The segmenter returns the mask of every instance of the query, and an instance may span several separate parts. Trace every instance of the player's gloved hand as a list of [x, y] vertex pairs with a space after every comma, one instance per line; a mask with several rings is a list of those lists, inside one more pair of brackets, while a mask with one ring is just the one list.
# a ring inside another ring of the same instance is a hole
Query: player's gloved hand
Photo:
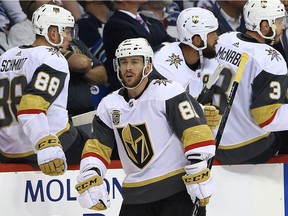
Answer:
[[219, 110], [218, 110], [213, 106], [204, 106], [204, 113], [207, 121], [207, 125], [211, 128], [211, 130], [215, 129], [217, 125], [219, 125], [221, 117], [219, 114]]
[[78, 200], [80, 204], [83, 208], [88, 208], [94, 210], [104, 210], [110, 207], [110, 201], [107, 190], [106, 189], [103, 183], [103, 181], [102, 177], [98, 175], [98, 173], [94, 170], [89, 170], [82, 173], [77, 177], [77, 181], [78, 183], [75, 187], [79, 194]]
[[196, 196], [198, 198], [200, 202], [200, 206], [205, 206], [209, 203], [209, 199], [211, 195], [215, 192], [216, 188], [216, 185], [214, 181], [210, 175], [210, 170], [207, 166], [207, 161], [205, 160], [198, 163], [193, 164], [185, 166], [186, 175], [182, 177], [184, 182], [186, 186], [186, 188], [194, 204], [196, 200]]
[[64, 153], [62, 149], [62, 146], [58, 137], [51, 135], [49, 135], [39, 140], [36, 145], [37, 155], [38, 164], [42, 172], [47, 175], [53, 176], [62, 175], [67, 169], [66, 158]]

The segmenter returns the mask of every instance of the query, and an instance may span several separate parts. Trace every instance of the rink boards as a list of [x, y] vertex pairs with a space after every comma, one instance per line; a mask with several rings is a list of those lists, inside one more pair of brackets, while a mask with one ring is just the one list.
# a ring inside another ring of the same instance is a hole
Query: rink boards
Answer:
[[[0, 203], [1, 215], [10, 216], [113, 216], [117, 216], [119, 211], [122, 199], [121, 192], [121, 183], [124, 177], [124, 173], [122, 169], [119, 161], [113, 161], [105, 179], [105, 183], [108, 189], [111, 202], [111, 208], [102, 212], [97, 212], [81, 208], [77, 201], [77, 193], [74, 187], [76, 183], [76, 178], [78, 174], [78, 166], [70, 166], [68, 171], [62, 177], [51, 177], [43, 175], [40, 171], [36, 170], [28, 165], [0, 165]], [[288, 165], [282, 162], [288, 161], [288, 157], [283, 156], [275, 158], [268, 163], [256, 165], [241, 165], [225, 166], [215, 165], [212, 170], [212, 174], [216, 181], [218, 188], [216, 193], [212, 196], [211, 201], [207, 208], [207, 216], [288, 216], [288, 201], [286, 201], [288, 174]]]
[[[102, 212], [97, 212], [90, 210], [81, 208], [77, 200], [77, 192], [74, 187], [75, 187], [79, 166], [70, 166], [68, 171], [63, 176], [57, 177], [50, 177], [43, 174], [29, 165], [8, 165], [0, 164], [0, 215], [7, 216], [114, 216], [118, 216], [122, 200], [121, 191], [121, 183], [124, 178], [124, 174], [119, 161], [113, 161], [105, 178], [105, 183], [107, 187], [111, 201], [111, 208]], [[285, 200], [288, 196], [288, 155], [275, 157], [266, 164], [252, 165], [239, 165], [227, 166], [215, 165], [212, 170], [212, 174], [217, 184], [217, 191], [212, 197], [210, 203], [207, 208], [207, 216], [288, 216], [288, 201]], [[88, 113], [77, 116], [72, 119], [75, 126], [79, 126], [86, 131], [91, 131], [91, 122], [96, 111], [93, 111]]]

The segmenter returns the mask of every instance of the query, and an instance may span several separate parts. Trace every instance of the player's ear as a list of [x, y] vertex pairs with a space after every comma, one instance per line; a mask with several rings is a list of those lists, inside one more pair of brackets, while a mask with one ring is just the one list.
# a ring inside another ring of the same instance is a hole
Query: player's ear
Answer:
[[198, 35], [194, 35], [192, 38], [192, 44], [196, 46], [197, 47], [203, 46], [202, 45], [203, 42], [200, 36]]
[[51, 41], [51, 42], [55, 42], [59, 40], [59, 35], [57, 27], [53, 26], [50, 26], [48, 31], [48, 35]]
[[260, 23], [260, 31], [261, 31], [263, 35], [268, 36], [271, 30], [270, 29], [270, 25], [269, 27], [268, 21], [264, 20]]

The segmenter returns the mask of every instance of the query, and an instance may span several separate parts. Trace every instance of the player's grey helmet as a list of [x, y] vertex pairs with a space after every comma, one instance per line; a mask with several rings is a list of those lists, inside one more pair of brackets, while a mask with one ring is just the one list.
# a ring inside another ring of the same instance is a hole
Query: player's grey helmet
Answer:
[[[248, 0], [246, 4], [244, 5], [243, 12], [245, 23], [246, 28], [249, 30], [258, 32], [263, 38], [273, 40], [275, 36], [276, 33], [275, 28], [276, 28], [275, 23], [275, 19], [285, 17], [286, 13], [284, 5], [282, 4], [280, 0]], [[273, 35], [271, 36], [264, 36], [260, 30], [260, 24], [262, 20], [267, 20], [269, 25], [273, 31]]]
[[[33, 13], [32, 20], [33, 28], [33, 32], [38, 35], [44, 36], [49, 43], [54, 46], [61, 46], [63, 42], [63, 34], [65, 31], [65, 27], [69, 27], [73, 28], [75, 23], [74, 18], [71, 13], [67, 10], [61, 7], [54, 5], [49, 4], [45, 4], [40, 7]], [[58, 27], [59, 35], [60, 33], [61, 40], [59, 44], [55, 44], [51, 42], [48, 36], [48, 30], [50, 26], [54, 26]]]
[[[206, 48], [207, 46], [207, 35], [211, 32], [216, 31], [218, 28], [218, 21], [217, 19], [211, 11], [198, 7], [191, 7], [193, 8], [188, 8], [183, 10], [179, 15], [177, 19], [177, 30], [179, 38], [181, 42], [190, 46], [196, 50], [202, 50]], [[203, 41], [204, 42], [204, 46], [199, 48], [192, 44], [192, 37], [195, 35], [199, 35]]]

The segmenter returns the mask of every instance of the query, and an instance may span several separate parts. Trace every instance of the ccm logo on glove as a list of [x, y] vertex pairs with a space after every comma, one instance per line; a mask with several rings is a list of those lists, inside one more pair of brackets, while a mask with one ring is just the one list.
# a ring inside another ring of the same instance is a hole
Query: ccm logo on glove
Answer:
[[56, 137], [50, 135], [45, 137], [39, 141], [38, 142], [36, 145], [36, 149], [38, 150], [54, 146], [58, 146], [62, 148], [62, 146], [59, 139]]
[[101, 177], [99, 176], [93, 176], [91, 177], [85, 181], [80, 183], [75, 186], [76, 190], [81, 194], [86, 190], [87, 190], [92, 187], [95, 186], [97, 186], [103, 184], [103, 181]]
[[185, 184], [194, 184], [206, 181], [207, 180], [210, 178], [210, 169], [206, 168], [208, 169], [204, 169], [204, 170], [193, 175], [186, 175], [182, 177]]

